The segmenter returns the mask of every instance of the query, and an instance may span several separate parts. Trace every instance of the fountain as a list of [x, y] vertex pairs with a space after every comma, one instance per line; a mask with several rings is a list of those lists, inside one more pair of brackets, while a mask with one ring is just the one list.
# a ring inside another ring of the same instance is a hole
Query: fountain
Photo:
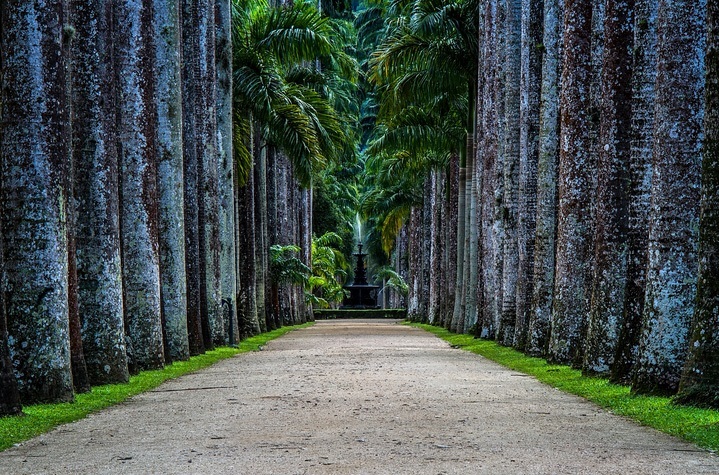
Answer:
[[362, 244], [360, 240], [358, 244], [358, 252], [353, 254], [357, 259], [357, 264], [354, 271], [355, 274], [353, 284], [343, 286], [343, 288], [349, 291], [350, 295], [344, 299], [341, 309], [374, 309], [379, 308], [377, 304], [377, 292], [380, 286], [369, 284], [367, 280], [364, 258], [367, 254], [362, 252]]

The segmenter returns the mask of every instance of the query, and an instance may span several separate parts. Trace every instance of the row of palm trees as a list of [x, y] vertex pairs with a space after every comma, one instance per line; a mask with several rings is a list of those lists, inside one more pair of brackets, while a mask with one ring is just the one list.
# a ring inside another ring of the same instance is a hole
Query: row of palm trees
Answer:
[[[323, 180], [322, 169], [352, 155], [353, 111], [350, 99], [356, 66], [345, 50], [352, 37], [346, 23], [324, 17], [311, 5], [297, 2], [292, 9], [264, 1], [196, 0], [89, 1], [45, 0], [33, 2], [6, 2], [0, 11], [0, 152], [2, 167], [0, 188], [3, 290], [0, 294], [0, 414], [18, 413], [21, 402], [66, 401], [93, 385], [127, 381], [129, 374], [187, 358], [259, 331], [312, 318], [302, 287], [271, 277], [272, 249], [297, 243], [303, 265], [310, 265], [312, 246], [312, 181]], [[333, 243], [317, 241], [317, 253]]]
[[379, 38], [379, 44], [366, 63], [377, 111], [377, 126], [366, 147], [368, 178], [374, 186], [363, 203], [366, 215], [375, 215], [374, 229], [388, 251], [395, 245], [396, 266], [408, 273], [408, 316], [486, 338], [628, 384], [638, 393], [682, 393], [686, 402], [717, 405], [716, 337], [717, 307], [716, 161], [713, 140], [717, 125], [714, 112], [716, 2], [508, 0], [396, 0], [369, 4], [358, 16], [359, 38]]

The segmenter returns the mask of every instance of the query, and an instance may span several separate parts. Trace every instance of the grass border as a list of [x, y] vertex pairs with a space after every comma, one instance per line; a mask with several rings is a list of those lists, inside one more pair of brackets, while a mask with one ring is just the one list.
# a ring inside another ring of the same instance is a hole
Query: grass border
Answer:
[[312, 326], [314, 321], [303, 324], [284, 327], [249, 338], [239, 343], [237, 347], [221, 347], [185, 361], [179, 361], [158, 370], [145, 371], [131, 377], [128, 383], [106, 385], [93, 387], [90, 392], [76, 395], [74, 402], [68, 403], [40, 404], [23, 407], [23, 415], [0, 418], [0, 452], [16, 444], [49, 431], [59, 425], [79, 420], [94, 412], [122, 402], [133, 396], [155, 388], [164, 382], [208, 367], [219, 361], [244, 353], [258, 350], [262, 345], [291, 331]]
[[631, 395], [629, 387], [610, 383], [607, 378], [584, 376], [580, 371], [564, 365], [549, 364], [546, 360], [528, 356], [512, 348], [502, 346], [493, 341], [476, 339], [473, 336], [453, 333], [443, 328], [426, 324], [405, 322], [410, 326], [427, 331], [448, 342], [454, 347], [475, 353], [509, 368], [532, 376], [541, 382], [565, 392], [577, 395], [595, 403], [609, 411], [671, 435], [681, 438], [713, 452], [719, 450], [719, 411], [715, 410], [675, 405], [670, 397]]

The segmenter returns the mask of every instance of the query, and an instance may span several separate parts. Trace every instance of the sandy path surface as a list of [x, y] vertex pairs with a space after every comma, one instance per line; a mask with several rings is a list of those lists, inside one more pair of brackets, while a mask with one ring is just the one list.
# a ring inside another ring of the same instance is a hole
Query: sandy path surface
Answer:
[[261, 352], [247, 353], [221, 362], [211, 368], [164, 384], [158, 389], [0, 453], [0, 474], [431, 474], [671, 474], [719, 474], [719, 458], [697, 448], [603, 411], [579, 398], [562, 393], [470, 353], [455, 349], [430, 334], [389, 321], [337, 321], [318, 322], [315, 326], [289, 334], [268, 344]]

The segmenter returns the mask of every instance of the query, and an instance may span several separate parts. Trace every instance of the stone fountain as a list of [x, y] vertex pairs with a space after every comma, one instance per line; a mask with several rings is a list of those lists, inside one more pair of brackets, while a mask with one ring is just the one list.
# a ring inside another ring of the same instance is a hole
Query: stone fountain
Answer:
[[367, 280], [364, 258], [367, 254], [362, 252], [362, 242], [358, 243], [358, 252], [353, 254], [357, 259], [357, 264], [354, 270], [354, 280], [352, 284], [342, 287], [349, 291], [350, 295], [344, 299], [341, 309], [374, 309], [379, 308], [377, 304], [377, 294], [380, 286], [369, 284]]

